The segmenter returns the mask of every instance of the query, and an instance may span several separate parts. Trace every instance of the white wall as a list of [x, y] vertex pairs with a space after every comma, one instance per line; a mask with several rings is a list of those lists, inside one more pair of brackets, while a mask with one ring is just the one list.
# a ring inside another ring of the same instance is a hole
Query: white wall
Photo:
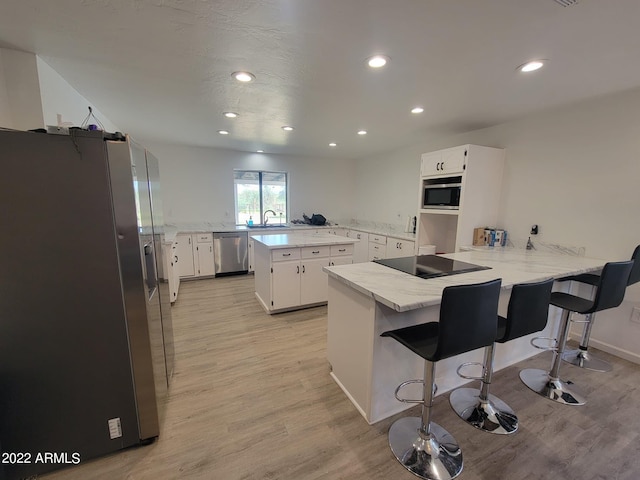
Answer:
[[[120, 129], [101, 113], [99, 109], [77, 91], [62, 77], [40, 57], [37, 57], [37, 71], [39, 80], [42, 105], [42, 112], [44, 120], [44, 125], [58, 125], [58, 114], [60, 114], [62, 123], [68, 122], [75, 126], [80, 127], [89, 113], [88, 106], [92, 107], [93, 113], [108, 132], [120, 131]], [[99, 125], [93, 118], [87, 123]]]
[[251, 169], [289, 172], [289, 212], [292, 219], [301, 218], [303, 214], [321, 213], [331, 221], [338, 221], [352, 217], [354, 198], [353, 193], [355, 162], [349, 161], [240, 152], [221, 149], [172, 145], [137, 139], [159, 158], [165, 221], [174, 224], [198, 222], [234, 222], [234, 210], [233, 169]]
[[[532, 240], [586, 247], [586, 255], [611, 260], [628, 259], [636, 245], [640, 243], [640, 190], [637, 185], [640, 178], [640, 89], [631, 91], [532, 116], [494, 127], [446, 138], [431, 139], [392, 153], [358, 161], [356, 204], [357, 212], [369, 211], [382, 212], [388, 220], [395, 213], [387, 206], [393, 202], [404, 201], [397, 209], [417, 209], [417, 193], [413, 199], [392, 188], [386, 196], [378, 194], [389, 184], [387, 179], [399, 176], [397, 169], [417, 174], [420, 153], [468, 143], [506, 148], [506, 165], [499, 226], [507, 229], [512, 236], [527, 237], [531, 224], [539, 224], [541, 234]], [[592, 337], [601, 346], [620, 353], [628, 351], [640, 357], [640, 325], [629, 321], [632, 306], [640, 306], [640, 284], [628, 289], [624, 304], [617, 309], [599, 313]], [[413, 188], [410, 180], [406, 188]]]
[[0, 49], [0, 126], [21, 130], [26, 130], [44, 127], [40, 97], [40, 93], [35, 55], [10, 49]]

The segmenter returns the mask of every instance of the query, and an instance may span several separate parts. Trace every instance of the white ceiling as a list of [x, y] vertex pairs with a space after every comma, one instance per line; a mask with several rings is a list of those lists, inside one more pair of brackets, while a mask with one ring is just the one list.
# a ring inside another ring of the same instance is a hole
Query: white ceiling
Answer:
[[[536, 111], [640, 86], [640, 0], [582, 0], [567, 8], [551, 0], [13, 0], [0, 1], [0, 46], [37, 53], [124, 132], [162, 141], [240, 150], [328, 157], [359, 158], [398, 148], [434, 135], [453, 134], [501, 123]], [[515, 67], [537, 57], [550, 60], [542, 70], [524, 76]], [[392, 58], [386, 68], [372, 71], [366, 64], [367, 57], [380, 52]], [[255, 83], [241, 84], [231, 78], [231, 72], [245, 69], [256, 75]], [[409, 112], [414, 105], [423, 105], [426, 111], [419, 116]], [[227, 120], [222, 112], [236, 111], [241, 117]], [[281, 125], [294, 125], [292, 133], [281, 131]], [[226, 137], [216, 133], [219, 128], [232, 132]], [[355, 134], [360, 128], [370, 132], [365, 137]], [[339, 143], [337, 149], [327, 146], [332, 141]]]

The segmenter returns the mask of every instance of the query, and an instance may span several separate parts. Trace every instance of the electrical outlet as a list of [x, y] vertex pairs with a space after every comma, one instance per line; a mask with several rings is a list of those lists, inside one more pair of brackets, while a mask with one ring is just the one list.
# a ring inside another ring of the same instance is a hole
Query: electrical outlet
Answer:
[[630, 319], [631, 322], [638, 323], [640, 324], [640, 307], [633, 307]]

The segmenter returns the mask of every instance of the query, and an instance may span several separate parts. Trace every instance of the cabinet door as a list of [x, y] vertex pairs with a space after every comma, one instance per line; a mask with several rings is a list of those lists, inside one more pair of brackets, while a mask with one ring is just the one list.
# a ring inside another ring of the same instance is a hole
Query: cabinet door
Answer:
[[272, 263], [271, 288], [271, 308], [276, 309], [287, 308], [300, 305], [300, 276], [301, 266], [299, 261], [292, 262], [283, 261]]
[[354, 244], [353, 263], [363, 263], [369, 261], [369, 236], [367, 232], [350, 231], [350, 237], [360, 240]]
[[300, 283], [300, 304], [303, 305], [322, 302], [326, 302], [328, 297], [328, 285], [327, 274], [322, 270], [324, 266], [329, 266], [329, 257], [323, 257], [325, 258], [308, 259], [301, 261], [302, 269]]
[[430, 153], [423, 154], [421, 158], [421, 176], [428, 176], [446, 174], [460, 173], [464, 171], [465, 167], [467, 152], [467, 145]]
[[213, 243], [196, 243], [197, 263], [198, 276], [207, 276], [215, 274], [215, 268], [213, 250]]
[[179, 277], [191, 277], [195, 275], [194, 254], [192, 238], [190, 234], [178, 234], [176, 237], [177, 244], [176, 253], [176, 258], [173, 259], [177, 264], [178, 270]]
[[386, 258], [397, 258], [399, 257], [414, 256], [415, 242], [406, 240], [389, 237], [388, 239], [386, 251]]

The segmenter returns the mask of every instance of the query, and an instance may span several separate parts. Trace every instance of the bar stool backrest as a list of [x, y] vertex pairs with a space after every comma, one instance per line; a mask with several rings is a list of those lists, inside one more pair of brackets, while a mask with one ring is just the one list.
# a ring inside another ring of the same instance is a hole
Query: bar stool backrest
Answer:
[[437, 346], [431, 361], [436, 361], [490, 345], [495, 341], [497, 329], [497, 313], [501, 284], [501, 278], [491, 281], [477, 284], [446, 287], [443, 292], [441, 305]]
[[602, 271], [593, 304], [592, 308], [580, 313], [591, 313], [619, 306], [621, 304], [624, 297], [630, 274], [634, 261], [630, 260], [621, 262], [610, 262], [605, 265]]
[[542, 330], [546, 327], [552, 287], [555, 280], [551, 278], [540, 282], [514, 285], [511, 294], [508, 307], [506, 328], [503, 336], [496, 340], [502, 343], [534, 333]]
[[640, 244], [635, 249], [631, 259], [634, 260], [634, 263], [630, 273], [627, 285], [631, 285], [636, 283], [640, 281]]

